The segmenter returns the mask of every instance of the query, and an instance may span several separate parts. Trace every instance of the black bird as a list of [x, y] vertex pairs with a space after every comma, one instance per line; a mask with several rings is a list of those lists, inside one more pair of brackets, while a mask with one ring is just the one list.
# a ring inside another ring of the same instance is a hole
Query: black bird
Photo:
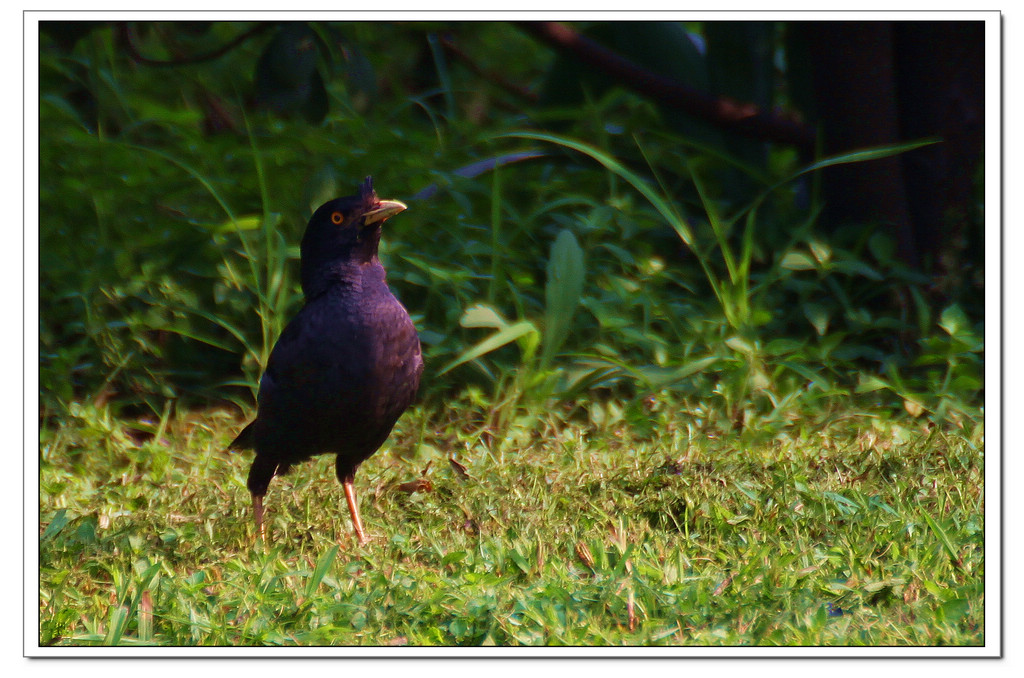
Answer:
[[257, 418], [242, 430], [230, 447], [234, 449], [255, 449], [256, 455], [249, 472], [247, 486], [251, 492], [257, 533], [265, 540], [263, 500], [272, 477], [286, 473], [292, 465], [320, 454], [336, 454], [336, 474], [343, 487], [359, 543], [367, 542], [353, 487], [355, 470], [381, 446], [417, 392], [423, 365], [418, 334], [407, 312], [388, 287], [378, 253], [383, 221], [407, 208], [402, 202], [378, 199], [368, 176], [356, 196], [337, 198], [319, 207], [310, 219], [301, 243], [301, 284], [306, 303], [283, 331], [272, 351], [259, 386]]

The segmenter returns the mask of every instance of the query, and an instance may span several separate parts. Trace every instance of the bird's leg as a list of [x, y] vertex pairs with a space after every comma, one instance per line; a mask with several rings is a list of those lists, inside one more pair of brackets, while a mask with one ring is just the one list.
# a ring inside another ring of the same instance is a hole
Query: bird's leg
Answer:
[[354, 528], [360, 545], [364, 545], [369, 541], [364, 530], [359, 511], [354, 488], [354, 476], [346, 476], [342, 481], [344, 491], [351, 515]]
[[264, 522], [264, 509], [263, 500], [268, 490], [269, 483], [277, 473], [280, 463], [269, 456], [257, 453], [248, 474], [247, 485], [252, 498], [253, 510], [257, 538], [266, 543], [266, 530]]
[[254, 494], [252, 496], [254, 516], [256, 529], [259, 539], [265, 543], [266, 541], [264, 518], [263, 496]]

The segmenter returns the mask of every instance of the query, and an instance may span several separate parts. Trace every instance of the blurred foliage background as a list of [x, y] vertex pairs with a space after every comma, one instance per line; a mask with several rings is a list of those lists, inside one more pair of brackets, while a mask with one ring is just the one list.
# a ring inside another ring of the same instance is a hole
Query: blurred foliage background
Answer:
[[525, 408], [557, 407], [594, 419], [610, 411], [590, 404], [610, 399], [640, 411], [669, 401], [703, 430], [777, 430], [799, 420], [828, 421], [855, 407], [955, 424], [981, 418], [983, 398], [983, 33], [972, 23], [452, 23], [448, 22], [172, 23], [43, 22], [40, 37], [40, 417], [91, 403], [129, 413], [232, 404], [249, 413], [262, 367], [280, 330], [301, 302], [297, 276], [298, 243], [311, 209], [373, 175], [380, 196], [407, 201], [411, 209], [387, 224], [381, 254], [391, 283], [421, 332], [427, 366], [420, 398], [430, 406], [475, 402], [499, 420]]

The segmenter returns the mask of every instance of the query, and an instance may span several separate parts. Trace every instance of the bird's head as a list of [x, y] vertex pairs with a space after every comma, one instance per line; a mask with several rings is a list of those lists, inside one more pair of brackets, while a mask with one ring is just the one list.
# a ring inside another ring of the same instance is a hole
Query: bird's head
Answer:
[[373, 188], [372, 177], [367, 177], [356, 195], [343, 197], [329, 201], [318, 208], [310, 218], [301, 245], [302, 285], [305, 294], [309, 297], [331, 280], [346, 275], [357, 268], [376, 260], [383, 221], [408, 208], [400, 201], [379, 199]]

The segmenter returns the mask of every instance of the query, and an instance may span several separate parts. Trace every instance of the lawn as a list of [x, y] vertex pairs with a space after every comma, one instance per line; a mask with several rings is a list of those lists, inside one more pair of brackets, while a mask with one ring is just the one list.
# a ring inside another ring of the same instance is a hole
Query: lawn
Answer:
[[198, 412], [162, 420], [120, 420], [90, 408], [41, 435], [40, 645], [279, 646], [707, 646], [972, 646], [984, 644], [983, 429], [955, 430], [858, 414], [764, 439], [738, 434], [719, 437], [701, 435], [695, 417], [671, 401], [652, 398], [631, 407], [614, 401], [581, 403], [569, 410], [517, 416], [500, 430], [468, 402], [409, 412], [384, 450], [361, 467], [356, 483], [371, 542], [358, 548], [329, 458], [302, 465], [272, 483], [268, 498], [270, 543], [255, 542], [245, 478], [250, 458], [223, 450], [242, 422], [224, 411]]

